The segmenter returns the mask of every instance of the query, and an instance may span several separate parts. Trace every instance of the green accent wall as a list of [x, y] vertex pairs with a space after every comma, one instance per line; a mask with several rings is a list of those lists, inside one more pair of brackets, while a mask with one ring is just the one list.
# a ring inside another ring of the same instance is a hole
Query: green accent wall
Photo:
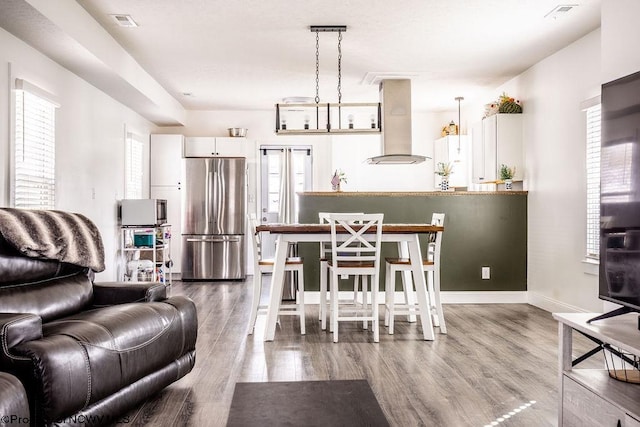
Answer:
[[[505, 192], [419, 193], [300, 193], [299, 223], [318, 223], [318, 212], [351, 212], [384, 213], [384, 223], [429, 223], [433, 212], [446, 213], [442, 246], [441, 291], [527, 291], [527, 193], [523, 191]], [[299, 255], [305, 258], [305, 290], [319, 290], [319, 262], [308, 262], [319, 258], [319, 244], [301, 243], [299, 247]], [[396, 244], [384, 243], [382, 256], [397, 256]], [[481, 269], [484, 265], [491, 267], [491, 279], [481, 280]], [[384, 262], [381, 262], [380, 290], [384, 289]], [[422, 236], [420, 248], [425, 249], [426, 236]]]

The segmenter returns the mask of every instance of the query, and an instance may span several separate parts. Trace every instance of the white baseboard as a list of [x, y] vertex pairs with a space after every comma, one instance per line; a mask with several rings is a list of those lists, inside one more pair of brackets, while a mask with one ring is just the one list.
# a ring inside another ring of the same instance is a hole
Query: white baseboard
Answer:
[[[480, 304], [503, 303], [528, 303], [527, 291], [441, 291], [441, 300], [443, 304]], [[319, 291], [305, 291], [305, 304], [319, 304], [320, 299], [320, 295]], [[338, 294], [340, 299], [346, 299], [351, 297], [353, 293], [348, 291], [342, 291]], [[394, 293], [395, 301], [403, 301], [403, 293], [399, 291]], [[378, 301], [384, 301], [385, 296], [384, 292], [380, 292], [378, 295]]]
[[528, 291], [528, 303], [549, 312], [553, 313], [582, 312], [587, 312], [584, 309], [556, 300], [550, 298], [540, 294], [534, 292]]
[[502, 303], [527, 303], [528, 301], [526, 291], [441, 291], [441, 300], [443, 304], [481, 304]]

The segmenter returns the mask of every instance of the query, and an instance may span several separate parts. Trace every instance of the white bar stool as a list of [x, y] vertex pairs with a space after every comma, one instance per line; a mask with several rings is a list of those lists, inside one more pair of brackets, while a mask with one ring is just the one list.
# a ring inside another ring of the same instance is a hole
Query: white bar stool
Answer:
[[[404, 302], [395, 304], [395, 292], [396, 272], [404, 272], [411, 271], [411, 264], [409, 258], [386, 258], [385, 293], [385, 318], [384, 323], [388, 328], [388, 334], [394, 334], [394, 319], [396, 314], [405, 314], [409, 316], [419, 315], [420, 311], [413, 297], [414, 288], [413, 280], [403, 280], [403, 288]], [[441, 333], [446, 334], [446, 325], [440, 297], [441, 253], [442, 231], [437, 231], [433, 239], [427, 244], [427, 258], [422, 261], [423, 270], [427, 275], [427, 287], [429, 311], [433, 319], [434, 326], [439, 327]], [[445, 213], [433, 213], [431, 225], [444, 226]]]
[[[273, 273], [274, 259], [261, 259], [261, 241], [260, 234], [256, 232], [257, 222], [255, 215], [249, 215], [249, 220], [254, 262], [254, 275], [251, 314], [249, 326], [249, 336], [253, 333], [258, 314], [266, 314], [268, 306], [260, 304], [262, 289], [262, 274]], [[300, 317], [300, 330], [302, 335], [306, 335], [305, 322], [304, 287], [303, 259], [299, 257], [287, 257], [284, 271], [294, 272], [298, 278], [298, 286], [296, 292], [296, 300], [295, 304], [281, 304], [280, 308], [279, 315], [296, 315]]]
[[[342, 321], [371, 321], [374, 342], [379, 342], [379, 311], [377, 297], [379, 286], [380, 251], [381, 243], [383, 214], [345, 214], [331, 213], [328, 218], [331, 228], [331, 259], [327, 261], [328, 269], [331, 274], [330, 291], [330, 299], [331, 303], [330, 314], [334, 342], [338, 342], [338, 324]], [[363, 296], [363, 302], [361, 306], [341, 306], [338, 301], [339, 289], [339, 278], [345, 276], [363, 276], [362, 288]], [[367, 302], [367, 288], [369, 275], [371, 279], [371, 307]]]

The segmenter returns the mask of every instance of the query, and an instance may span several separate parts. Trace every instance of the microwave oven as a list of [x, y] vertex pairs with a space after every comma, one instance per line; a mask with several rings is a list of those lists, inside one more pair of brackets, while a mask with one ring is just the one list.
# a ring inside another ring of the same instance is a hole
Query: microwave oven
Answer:
[[121, 226], [155, 226], [167, 223], [167, 201], [162, 199], [125, 199], [121, 201]]

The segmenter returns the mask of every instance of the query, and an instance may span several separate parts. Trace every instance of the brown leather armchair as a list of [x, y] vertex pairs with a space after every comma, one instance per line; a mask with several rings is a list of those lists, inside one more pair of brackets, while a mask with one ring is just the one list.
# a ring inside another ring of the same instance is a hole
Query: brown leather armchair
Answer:
[[15, 377], [6, 373], [0, 372], [0, 427], [4, 427], [25, 426], [29, 424], [29, 407], [26, 392], [20, 381]]
[[194, 365], [197, 328], [197, 317], [194, 303], [186, 297], [179, 296], [167, 297], [166, 286], [155, 283], [145, 284], [93, 283], [93, 273], [90, 269], [59, 261], [25, 257], [0, 236], [0, 370], [14, 374], [24, 385], [29, 399], [31, 425], [73, 425], [86, 424], [97, 425], [117, 422], [119, 416], [142, 402], [151, 395], [190, 372]]

